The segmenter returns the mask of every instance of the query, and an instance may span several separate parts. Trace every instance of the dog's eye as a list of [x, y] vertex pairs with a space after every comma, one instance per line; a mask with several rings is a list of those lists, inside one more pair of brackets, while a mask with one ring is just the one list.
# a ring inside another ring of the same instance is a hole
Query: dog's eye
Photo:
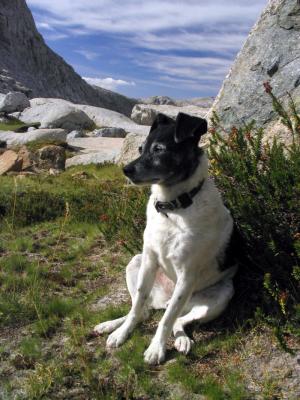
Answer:
[[161, 152], [165, 150], [165, 147], [162, 145], [158, 144], [154, 144], [151, 149], [153, 151], [151, 152], [157, 153]]

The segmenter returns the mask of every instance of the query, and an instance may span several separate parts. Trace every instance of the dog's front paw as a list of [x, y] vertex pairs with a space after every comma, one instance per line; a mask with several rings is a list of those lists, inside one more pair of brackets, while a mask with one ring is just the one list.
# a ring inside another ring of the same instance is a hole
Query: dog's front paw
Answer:
[[163, 362], [165, 358], [165, 354], [166, 350], [165, 349], [165, 345], [162, 344], [157, 341], [153, 340], [150, 345], [144, 354], [144, 361], [149, 364], [151, 365], [155, 365], [159, 364]]
[[126, 340], [129, 334], [128, 330], [125, 327], [121, 326], [109, 335], [107, 340], [106, 343], [106, 347], [109, 348], [116, 348], [122, 345]]
[[98, 336], [105, 333], [111, 333], [115, 328], [115, 324], [112, 322], [114, 321], [108, 321], [101, 323], [95, 326], [92, 332], [94, 336]]
[[174, 345], [178, 352], [185, 354], [188, 354], [190, 350], [193, 343], [194, 343], [192, 339], [191, 339], [187, 336], [180, 336], [176, 338], [175, 341]]

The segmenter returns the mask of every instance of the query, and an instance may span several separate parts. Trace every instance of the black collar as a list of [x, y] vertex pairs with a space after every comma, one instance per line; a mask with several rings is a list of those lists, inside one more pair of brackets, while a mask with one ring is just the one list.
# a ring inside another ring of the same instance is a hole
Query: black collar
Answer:
[[190, 191], [184, 193], [180, 195], [172, 201], [166, 202], [156, 200], [154, 203], [155, 209], [156, 207], [157, 212], [162, 213], [166, 215], [167, 210], [168, 211], [174, 211], [175, 209], [186, 208], [193, 204], [193, 199], [196, 195], [201, 189], [205, 180], [204, 178], [199, 184]]

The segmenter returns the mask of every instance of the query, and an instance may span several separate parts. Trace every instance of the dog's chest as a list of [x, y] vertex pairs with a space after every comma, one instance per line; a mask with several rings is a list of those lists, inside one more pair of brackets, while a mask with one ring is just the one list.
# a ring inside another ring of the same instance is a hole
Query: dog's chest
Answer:
[[180, 217], [176, 218], [173, 214], [168, 217], [162, 214], [158, 214], [154, 207], [149, 209], [148, 210], [147, 226], [144, 239], [146, 244], [151, 250], [155, 252], [159, 263], [169, 277], [173, 280], [175, 280], [183, 264], [183, 261], [187, 259], [190, 249], [191, 241], [189, 240], [190, 232], [189, 227], [185, 225]]

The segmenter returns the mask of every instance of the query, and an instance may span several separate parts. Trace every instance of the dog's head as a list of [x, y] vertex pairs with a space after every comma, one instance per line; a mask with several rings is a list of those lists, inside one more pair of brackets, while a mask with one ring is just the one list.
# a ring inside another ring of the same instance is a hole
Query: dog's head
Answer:
[[139, 149], [140, 157], [130, 163], [123, 168], [124, 173], [134, 184], [152, 184], [156, 183], [168, 186], [173, 185], [184, 180], [192, 174], [196, 168], [199, 162], [199, 157], [202, 152], [198, 145], [201, 136], [207, 132], [207, 121], [204, 119], [188, 115], [180, 112], [175, 120], [174, 120], [162, 114], [158, 114], [143, 145]]

